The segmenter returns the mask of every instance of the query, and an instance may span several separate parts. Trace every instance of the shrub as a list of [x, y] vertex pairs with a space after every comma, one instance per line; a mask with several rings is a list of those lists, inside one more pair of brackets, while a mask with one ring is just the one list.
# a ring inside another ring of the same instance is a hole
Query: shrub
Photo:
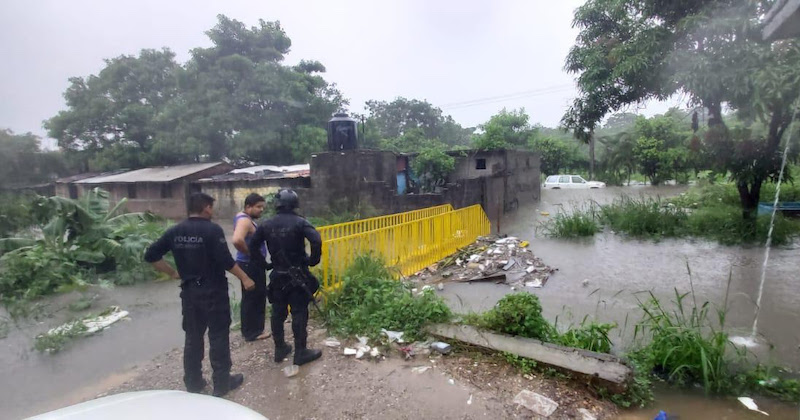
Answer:
[[555, 329], [543, 318], [541, 306], [538, 297], [532, 294], [523, 292], [506, 295], [499, 301], [495, 307], [483, 315], [480, 322], [481, 327], [507, 334], [548, 341], [555, 335]]
[[424, 336], [423, 327], [428, 324], [448, 321], [451, 316], [451, 312], [442, 299], [432, 291], [424, 291], [417, 296], [413, 295], [409, 285], [393, 279], [390, 272], [379, 258], [369, 255], [358, 256], [344, 274], [344, 280], [340, 288], [329, 293], [326, 297], [324, 308], [331, 330], [348, 335], [365, 335], [375, 340], [381, 335], [381, 329], [403, 331], [408, 340], [414, 340]]

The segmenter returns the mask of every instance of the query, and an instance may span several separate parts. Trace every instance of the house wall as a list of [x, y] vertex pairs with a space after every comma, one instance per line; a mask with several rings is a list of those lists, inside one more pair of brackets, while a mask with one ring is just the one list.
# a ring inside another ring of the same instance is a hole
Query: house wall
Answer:
[[[459, 155], [454, 156], [456, 160], [454, 170], [449, 178], [450, 180], [469, 179], [473, 179], [490, 176], [502, 173], [504, 166], [504, 161], [505, 151], [492, 151], [488, 152], [467, 152], [466, 156]], [[486, 169], [477, 169], [476, 166], [479, 159], [485, 159], [486, 163]]]
[[277, 179], [233, 180], [208, 181], [204, 180], [195, 184], [203, 192], [210, 195], [216, 199], [215, 206], [215, 212], [220, 217], [231, 217], [243, 209], [244, 201], [247, 195], [251, 193], [257, 193], [265, 197], [277, 193], [280, 189], [287, 188], [297, 190], [301, 200], [301, 205], [305, 207], [309, 204], [307, 194], [300, 194], [300, 190], [307, 190], [310, 185], [310, 178], [283, 178]]

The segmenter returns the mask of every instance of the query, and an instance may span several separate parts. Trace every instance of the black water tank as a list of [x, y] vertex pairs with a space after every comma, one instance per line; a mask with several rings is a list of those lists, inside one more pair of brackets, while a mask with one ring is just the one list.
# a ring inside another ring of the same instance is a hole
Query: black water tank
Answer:
[[328, 123], [327, 132], [328, 130], [328, 151], [354, 150], [358, 148], [357, 131], [357, 122], [345, 113], [336, 113]]

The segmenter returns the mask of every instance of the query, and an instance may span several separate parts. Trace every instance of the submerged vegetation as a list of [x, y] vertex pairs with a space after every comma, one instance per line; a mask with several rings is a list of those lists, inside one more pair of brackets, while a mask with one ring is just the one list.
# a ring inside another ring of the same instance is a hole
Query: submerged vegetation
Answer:
[[[654, 239], [684, 237], [706, 238], [727, 245], [765, 242], [768, 234], [771, 215], [762, 215], [753, 220], [743, 219], [741, 210], [735, 203], [739, 198], [732, 185], [715, 185], [692, 189], [686, 193], [672, 199], [622, 197], [609, 204], [603, 205], [595, 204], [566, 213], [559, 213], [544, 226], [550, 236], [565, 238], [591, 236], [600, 230], [599, 226], [605, 226], [613, 231], [623, 233], [632, 237]], [[771, 242], [778, 245], [789, 243], [800, 234], [800, 222], [777, 214]], [[782, 196], [786, 200], [795, 199], [800, 193], [796, 187], [782, 188]], [[765, 188], [764, 197], [774, 194], [774, 188]]]
[[155, 277], [155, 273], [142, 259], [145, 248], [163, 232], [165, 222], [148, 213], [128, 213], [123, 211], [125, 199], [112, 208], [107, 191], [94, 189], [79, 199], [71, 199], [60, 197], [37, 197], [31, 204], [32, 212], [39, 215], [32, 234], [0, 239], [0, 296], [5, 305], [17, 301], [26, 301], [56, 292], [95, 283], [129, 284]]

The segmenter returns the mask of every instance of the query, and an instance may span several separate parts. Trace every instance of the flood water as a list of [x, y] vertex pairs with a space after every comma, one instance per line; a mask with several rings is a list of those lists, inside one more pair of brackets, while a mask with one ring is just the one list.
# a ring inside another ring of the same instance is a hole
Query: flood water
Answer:
[[[598, 190], [543, 190], [541, 203], [522, 209], [501, 221], [502, 232], [531, 242], [530, 249], [547, 264], [558, 269], [542, 289], [526, 289], [540, 297], [545, 317], [563, 327], [571, 322], [578, 323], [586, 314], [604, 322], [614, 322], [623, 327], [611, 332], [616, 352], [621, 352], [630, 343], [634, 324], [640, 317], [636, 300], [647, 298], [639, 292], [651, 291], [663, 302], [674, 298], [674, 288], [683, 294], [691, 290], [686, 264], [691, 268], [694, 290], [699, 304], [708, 301], [718, 305], [723, 303], [730, 273], [729, 309], [726, 329], [733, 333], [748, 334], [752, 325], [764, 248], [760, 246], [744, 247], [728, 247], [705, 241], [683, 239], [655, 241], [632, 240], [608, 231], [583, 240], [563, 240], [544, 237], [537, 226], [563, 209], [578, 207], [592, 202], [607, 203], [621, 195], [670, 196], [684, 191], [679, 187], [627, 187]], [[754, 351], [761, 360], [800, 371], [800, 246], [796, 243], [791, 246], [772, 248], [759, 323], [759, 332], [774, 348], [764, 347]], [[715, 401], [683, 395], [665, 394], [656, 410], [625, 414], [633, 418], [652, 419], [659, 409], [684, 414], [681, 418], [706, 418], [749, 419], [754, 414], [741, 407], [737, 401]], [[448, 284], [442, 293], [455, 308], [463, 312], [488, 310], [505, 294], [513, 292], [508, 285], [477, 284]], [[776, 410], [772, 418], [798, 418], [798, 408], [764, 401]], [[696, 411], [697, 406], [710, 406], [708, 411]], [[549, 212], [551, 216], [543, 216], [541, 212]]]

